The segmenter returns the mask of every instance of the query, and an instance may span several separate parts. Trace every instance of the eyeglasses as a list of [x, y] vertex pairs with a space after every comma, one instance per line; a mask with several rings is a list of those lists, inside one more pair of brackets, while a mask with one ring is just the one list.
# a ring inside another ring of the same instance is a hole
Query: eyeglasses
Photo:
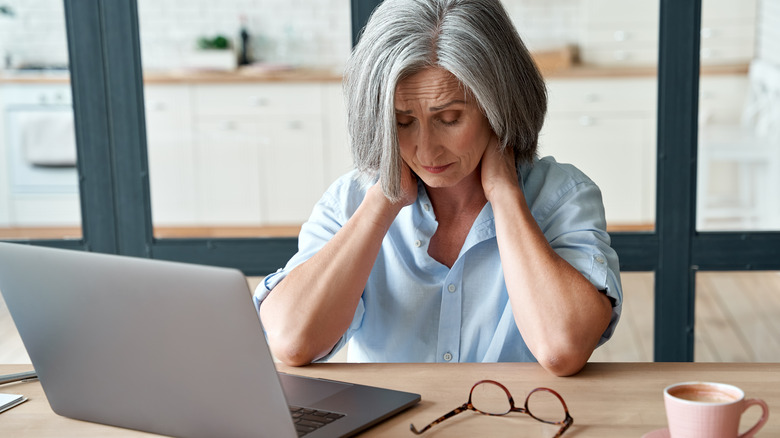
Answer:
[[512, 396], [506, 387], [494, 380], [481, 380], [472, 386], [467, 402], [427, 425], [422, 430], [418, 430], [414, 425], [410, 424], [411, 431], [418, 435], [423, 433], [435, 425], [464, 411], [471, 410], [485, 415], [496, 416], [502, 416], [514, 412], [524, 413], [536, 420], [544, 423], [561, 426], [553, 438], [561, 437], [568, 428], [573, 424], [573, 420], [563, 399], [557, 392], [551, 389], [542, 387], [533, 389], [527, 396], [523, 407], [516, 407]]

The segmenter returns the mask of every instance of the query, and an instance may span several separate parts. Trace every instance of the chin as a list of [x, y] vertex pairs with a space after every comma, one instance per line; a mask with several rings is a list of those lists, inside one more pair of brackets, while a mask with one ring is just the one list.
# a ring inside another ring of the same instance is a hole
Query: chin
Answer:
[[433, 176], [429, 175], [421, 178], [424, 184], [429, 187], [434, 188], [444, 188], [453, 187], [457, 185], [462, 181], [462, 178], [456, 178], [441, 176]]

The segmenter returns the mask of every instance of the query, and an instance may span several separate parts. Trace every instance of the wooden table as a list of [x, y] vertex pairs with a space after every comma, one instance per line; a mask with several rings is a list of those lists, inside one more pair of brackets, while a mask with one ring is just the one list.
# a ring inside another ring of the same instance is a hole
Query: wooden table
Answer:
[[[466, 401], [470, 387], [479, 379], [491, 379], [499, 381], [509, 388], [517, 402], [522, 403], [528, 390], [544, 385], [556, 390], [565, 398], [575, 423], [564, 436], [568, 438], [583, 437], [641, 437], [648, 432], [664, 427], [666, 422], [662, 396], [663, 387], [676, 382], [695, 380], [724, 382], [740, 386], [749, 397], [763, 398], [770, 406], [770, 420], [757, 437], [780, 437], [780, 364], [738, 363], [591, 363], [578, 375], [565, 378], [552, 376], [536, 364], [524, 363], [480, 364], [351, 364], [329, 363], [299, 368], [279, 367], [280, 371], [386, 387], [420, 393], [423, 399], [418, 405], [365, 432], [362, 437], [411, 437], [409, 422], [421, 427]], [[38, 381], [0, 386], [0, 392], [25, 394], [29, 401], [0, 415], [0, 437], [131, 437], [152, 435], [123, 429], [64, 418], [52, 413]], [[436, 426], [424, 435], [430, 437], [488, 436], [493, 437], [551, 437], [555, 431], [554, 427], [539, 423], [522, 414], [513, 414], [503, 417], [489, 417], [470, 412], [464, 412]], [[30, 370], [28, 365], [0, 365], [0, 375]], [[751, 408], [743, 417], [743, 429], [759, 417], [759, 409]]]

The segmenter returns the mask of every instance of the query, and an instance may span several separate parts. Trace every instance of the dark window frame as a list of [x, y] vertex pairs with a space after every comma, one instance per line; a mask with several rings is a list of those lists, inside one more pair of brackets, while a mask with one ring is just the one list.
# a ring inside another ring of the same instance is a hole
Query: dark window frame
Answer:
[[[247, 275], [265, 275], [283, 265], [297, 249], [297, 238], [158, 239], [153, 236], [145, 130], [142, 76], [136, 0], [64, 0], [67, 25], [79, 165], [83, 237], [79, 240], [27, 240], [32, 244], [240, 268]], [[613, 245], [619, 254], [622, 271], [654, 271], [655, 277], [654, 361], [693, 361], [695, 277], [697, 271], [780, 270], [780, 232], [697, 232], [695, 226], [699, 64], [701, 0], [661, 0], [659, 34], [656, 229], [652, 232], [612, 233]], [[353, 42], [379, 0], [351, 0]]]

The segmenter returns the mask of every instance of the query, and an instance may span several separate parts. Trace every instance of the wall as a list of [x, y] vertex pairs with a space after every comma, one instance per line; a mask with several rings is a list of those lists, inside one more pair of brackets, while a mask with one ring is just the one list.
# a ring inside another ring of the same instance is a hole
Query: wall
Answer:
[[[222, 34], [237, 39], [241, 15], [245, 16], [255, 58], [265, 62], [303, 64], [341, 69], [349, 54], [351, 41], [350, 0], [227, 0], [218, 2], [202, 0], [138, 0], [142, 53], [144, 68], [148, 70], [177, 68], [190, 51], [194, 49], [198, 37]], [[6, 5], [16, 12], [14, 17], [0, 15], [0, 55], [8, 54], [12, 65], [36, 63], [67, 64], [67, 49], [62, 0], [0, 0], [0, 5]], [[530, 48], [543, 49], [577, 41], [581, 18], [582, 0], [513, 0], [503, 2]]]
[[780, 50], [777, 49], [780, 47], [780, 2], [776, 1], [759, 1], [757, 38], [758, 42], [757, 47], [757, 57], [770, 62], [776, 65], [780, 66]]

